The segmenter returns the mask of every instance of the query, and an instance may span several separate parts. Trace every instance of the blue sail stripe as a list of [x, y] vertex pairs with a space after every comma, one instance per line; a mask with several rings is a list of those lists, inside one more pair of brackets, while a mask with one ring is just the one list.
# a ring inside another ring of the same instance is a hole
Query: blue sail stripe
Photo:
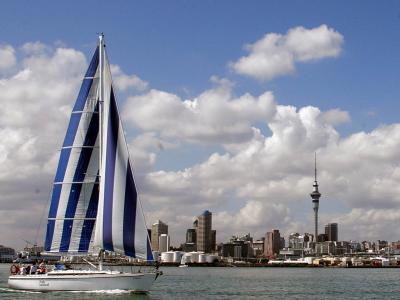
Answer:
[[[61, 149], [59, 160], [59, 162], [54, 182], [62, 182], [64, 179], [65, 174], [68, 163], [71, 150], [72, 149]], [[54, 208], [57, 208], [58, 204], [58, 202], [57, 201], [57, 206]], [[53, 205], [53, 200], [52, 203]]]
[[[78, 250], [80, 252], [87, 252], [89, 247], [89, 245], [93, 230], [95, 222], [95, 220], [87, 220], [89, 218], [96, 218], [97, 214], [98, 201], [99, 195], [99, 188], [98, 184], [94, 184], [93, 187], [87, 211], [85, 217], [86, 219], [83, 224], [83, 227]], [[96, 178], [96, 183], [98, 183], [98, 175]]]
[[55, 220], [48, 220], [46, 235], [45, 240], [45, 245], [44, 249], [45, 251], [49, 251], [51, 250], [51, 246], [53, 238], [54, 229], [55, 225]]
[[[57, 170], [55, 181], [59, 180], [63, 181], [68, 162], [69, 157], [70, 155], [71, 149], [62, 149], [60, 155], [59, 164]], [[48, 218], [56, 218], [62, 187], [61, 185], [53, 185], [53, 188], [51, 202], [49, 210]], [[51, 246], [53, 239], [55, 223], [49, 220], [46, 233], [45, 246], [45, 251], [50, 251]]]
[[135, 228], [136, 220], [137, 198], [137, 192], [135, 186], [132, 172], [129, 160], [128, 161], [126, 176], [125, 197], [124, 209], [123, 224], [123, 243], [125, 254], [132, 257], [135, 257]]
[[109, 113], [107, 123], [108, 123], [107, 130], [106, 148], [105, 177], [101, 179], [104, 180], [104, 196], [103, 219], [103, 245], [105, 250], [113, 251], [112, 227], [113, 197], [114, 181], [115, 169], [116, 151], [118, 139], [119, 120], [113, 89], [111, 87]]
[[[73, 111], [80, 111], [84, 108], [88, 94], [90, 90], [93, 81], [93, 77], [89, 79], [84, 79], [81, 86], [77, 99], [74, 106]], [[85, 77], [92, 77], [95, 75], [99, 61], [99, 48], [97, 47], [91, 61], [86, 73]]]
[[[75, 171], [73, 182], [81, 182], [84, 180], [90, 160], [92, 156], [93, 148], [82, 148]], [[81, 183], [75, 183], [71, 185], [71, 187], [67, 207], [65, 215], [66, 218], [74, 218], [76, 210], [80, 197], [83, 184]], [[86, 146], [94, 146], [96, 139], [98, 135], [99, 125], [99, 120], [97, 114], [93, 114], [91, 119], [89, 125], [85, 138], [83, 145]], [[63, 233], [60, 246], [60, 252], [64, 252], [68, 251], [70, 243], [72, 228], [64, 221]]]
[[151, 245], [148, 234], [147, 236], [147, 261], [154, 261], [154, 257], [153, 257]]

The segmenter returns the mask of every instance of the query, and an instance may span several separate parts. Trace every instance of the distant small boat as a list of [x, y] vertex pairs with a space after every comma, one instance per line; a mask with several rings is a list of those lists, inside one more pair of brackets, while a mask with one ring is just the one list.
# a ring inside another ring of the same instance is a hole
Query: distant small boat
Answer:
[[97, 270], [53, 270], [39, 274], [18, 275], [17, 267], [13, 265], [11, 269], [12, 274], [8, 280], [9, 287], [15, 289], [39, 291], [77, 291], [121, 289], [141, 293], [148, 292], [152, 284], [161, 272], [154, 268], [147, 272], [129, 273], [102, 269], [102, 257], [105, 251], [153, 262], [153, 256], [141, 205], [137, 195], [129, 154], [118, 110], [113, 87], [110, 68], [106, 53], [103, 35], [99, 35], [99, 42], [82, 83], [80, 91], [71, 114], [70, 121], [61, 151], [49, 210], [45, 248], [47, 253], [69, 256], [95, 254], [101, 257], [98, 267], [88, 263]]

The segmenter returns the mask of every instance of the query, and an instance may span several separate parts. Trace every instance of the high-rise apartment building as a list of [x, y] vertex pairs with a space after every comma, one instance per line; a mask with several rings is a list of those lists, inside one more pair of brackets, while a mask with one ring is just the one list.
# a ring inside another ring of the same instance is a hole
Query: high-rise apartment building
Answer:
[[270, 257], [279, 254], [279, 251], [282, 247], [281, 243], [281, 239], [279, 230], [274, 230], [271, 232], [267, 232], [265, 237], [264, 254], [265, 256]]
[[338, 241], [338, 223], [330, 223], [326, 225], [325, 226], [325, 234], [328, 242], [329, 241]]
[[165, 252], [169, 251], [170, 245], [170, 239], [168, 234], [161, 234], [159, 237], [159, 247], [158, 251], [161, 252]]
[[159, 251], [159, 238], [161, 234], [168, 234], [168, 225], [159, 220], [157, 222], [152, 225], [151, 234], [151, 238], [152, 250], [155, 251]]
[[197, 251], [201, 251], [207, 253], [213, 252], [212, 251], [212, 235], [211, 231], [212, 225], [212, 214], [210, 211], [206, 210], [199, 217], [198, 215], [197, 234]]

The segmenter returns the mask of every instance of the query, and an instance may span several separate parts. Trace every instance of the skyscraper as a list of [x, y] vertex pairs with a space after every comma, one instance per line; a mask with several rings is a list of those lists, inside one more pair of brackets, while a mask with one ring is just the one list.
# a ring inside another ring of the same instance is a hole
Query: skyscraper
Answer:
[[212, 225], [212, 214], [210, 211], [206, 210], [199, 217], [198, 215], [197, 236], [197, 251], [201, 251], [206, 253], [210, 253], [212, 249], [211, 250], [212, 235], [211, 231]]
[[194, 243], [195, 245], [196, 241], [196, 229], [192, 228], [194, 229], [187, 229], [186, 236], [186, 243]]
[[161, 234], [168, 234], [168, 225], [159, 220], [157, 222], [152, 225], [151, 234], [151, 238], [152, 250], [155, 251], [159, 251], [159, 238]]
[[325, 235], [327, 236], [327, 240], [330, 241], [338, 241], [338, 223], [330, 223], [326, 225], [325, 226]]
[[281, 239], [279, 230], [274, 230], [271, 232], [267, 232], [265, 237], [264, 254], [267, 257], [276, 256], [274, 255], [279, 254], [279, 251], [282, 247], [281, 243]]
[[313, 191], [310, 195], [313, 203], [314, 217], [315, 235], [314, 235], [317, 239], [318, 235], [318, 217], [319, 201], [321, 194], [318, 189], [317, 174], [316, 154], [315, 152], [315, 180], [313, 186], [314, 190]]
[[162, 252], [166, 252], [169, 251], [170, 245], [170, 239], [168, 235], [169, 234], [161, 234], [159, 237], [159, 246], [158, 251]]

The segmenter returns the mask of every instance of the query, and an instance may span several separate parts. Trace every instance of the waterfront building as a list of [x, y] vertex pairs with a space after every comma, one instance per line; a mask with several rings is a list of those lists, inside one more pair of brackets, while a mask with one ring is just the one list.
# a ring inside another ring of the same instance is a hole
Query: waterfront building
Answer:
[[161, 235], [162, 234], [168, 234], [168, 225], [159, 220], [157, 222], [152, 225], [151, 234], [151, 240], [152, 250], [155, 251], [160, 251], [159, 248], [159, 238]]
[[317, 238], [317, 242], [320, 243], [327, 241], [328, 241], [328, 237], [327, 234], [323, 233], [319, 234]]
[[321, 196], [321, 194], [318, 189], [317, 174], [316, 153], [315, 155], [315, 180], [313, 186], [313, 191], [310, 195], [312, 199], [314, 214], [314, 236], [317, 237], [318, 237], [318, 216], [319, 204], [319, 200]]
[[212, 252], [215, 252], [216, 248], [216, 230], [211, 230], [211, 248]]
[[375, 252], [385, 252], [385, 251], [388, 246], [388, 242], [383, 240], [377, 240], [375, 244]]
[[264, 238], [260, 240], [253, 241], [252, 245], [253, 251], [253, 256], [257, 257], [262, 256], [263, 256], [264, 252], [264, 248], [265, 238]]
[[1, 245], [0, 246], [0, 262], [3, 263], [8, 263], [12, 262], [15, 258], [16, 257], [16, 253], [14, 249], [12, 248]]
[[336, 243], [331, 241], [324, 241], [326, 242], [322, 242], [316, 243], [316, 254], [319, 255], [336, 255]]
[[329, 241], [338, 241], [338, 223], [330, 223], [326, 225], [325, 226], [325, 234], [328, 242]]
[[281, 239], [279, 230], [274, 229], [272, 232], [267, 232], [265, 237], [264, 254], [267, 257], [273, 257], [279, 254], [279, 250], [284, 247], [282, 247]]
[[212, 214], [210, 211], [206, 210], [199, 217], [198, 215], [197, 232], [197, 242], [196, 240], [197, 247], [197, 251], [200, 251], [206, 253], [210, 253], [212, 250], [212, 244], [211, 246], [212, 238]]
[[197, 244], [196, 246], [197, 237], [196, 228], [188, 228], [186, 232], [186, 240], [182, 247], [185, 252], [188, 252], [197, 251]]
[[192, 228], [188, 229], [187, 228], [186, 235], [186, 243], [196, 243], [196, 229]]
[[346, 241], [341, 241], [339, 242], [335, 242], [336, 246], [336, 255], [343, 255], [351, 253], [351, 249], [350, 242]]
[[159, 237], [159, 246], [158, 251], [162, 253], [162, 252], [166, 252], [169, 251], [170, 247], [170, 238], [168, 234], [161, 234]]
[[249, 241], [239, 240], [231, 240], [230, 242], [220, 245], [218, 254], [223, 257], [231, 257], [235, 259], [236, 260], [241, 260], [246, 258], [253, 257], [252, 252], [251, 244]]
[[311, 253], [314, 248], [313, 243], [313, 239], [314, 239], [313, 235], [308, 233], [303, 233], [305, 234], [301, 235], [298, 233], [293, 233], [289, 235], [289, 248], [297, 253], [300, 251], [305, 254], [307, 254]]

